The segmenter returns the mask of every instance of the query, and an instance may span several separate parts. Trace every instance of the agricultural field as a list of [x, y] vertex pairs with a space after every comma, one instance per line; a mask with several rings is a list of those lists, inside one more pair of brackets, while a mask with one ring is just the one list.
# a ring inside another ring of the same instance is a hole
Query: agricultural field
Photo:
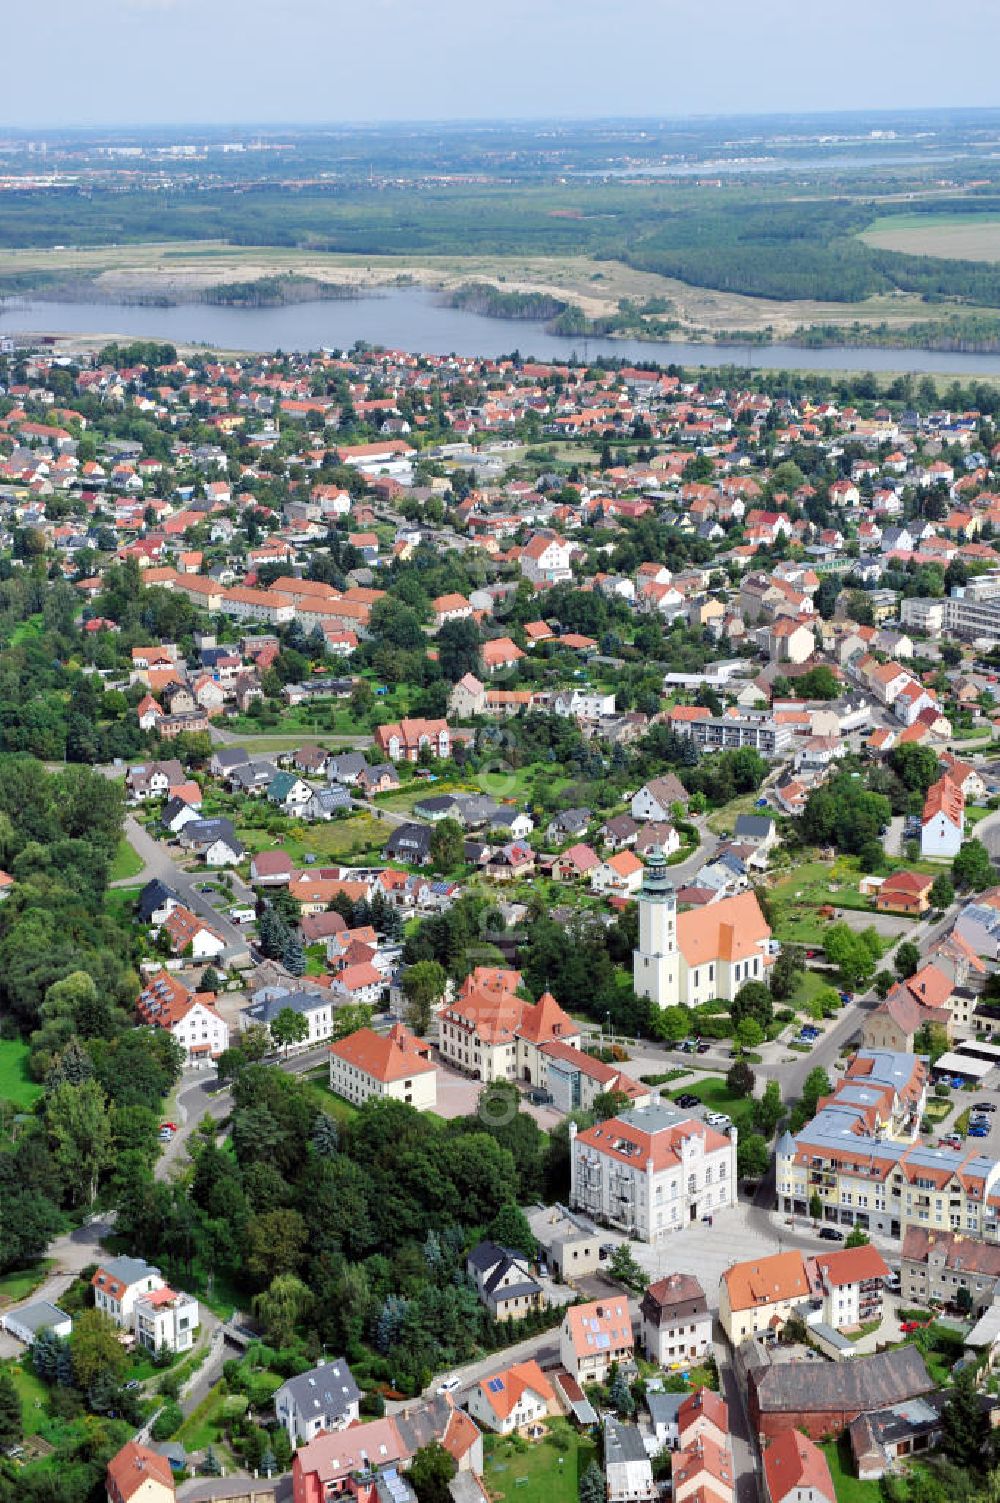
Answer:
[[878, 219], [860, 237], [865, 243], [875, 248], [908, 254], [960, 260], [1000, 262], [1000, 216], [956, 214], [952, 216], [916, 214]]

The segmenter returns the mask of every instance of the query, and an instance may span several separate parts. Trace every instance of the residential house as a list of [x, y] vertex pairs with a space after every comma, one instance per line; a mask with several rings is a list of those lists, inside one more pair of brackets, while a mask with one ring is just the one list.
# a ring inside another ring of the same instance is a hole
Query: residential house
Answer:
[[126, 1256], [119, 1256], [99, 1264], [90, 1281], [94, 1294], [94, 1306], [119, 1328], [132, 1329], [135, 1304], [139, 1297], [166, 1288], [159, 1269], [148, 1264], [143, 1259]]
[[518, 1252], [502, 1248], [489, 1241], [484, 1241], [471, 1250], [467, 1259], [466, 1268], [469, 1275], [475, 1282], [480, 1299], [495, 1320], [521, 1320], [529, 1311], [543, 1308], [545, 1301], [544, 1291], [531, 1271], [529, 1260]]
[[445, 1004], [439, 1014], [439, 1047], [443, 1060], [487, 1083], [499, 1079], [542, 1085], [547, 1077], [547, 1063], [541, 1051], [544, 1045], [559, 1041], [579, 1048], [581, 1037], [578, 1026], [547, 992], [533, 1005], [516, 994], [521, 979], [519, 972], [478, 966], [463, 984], [454, 1000]]
[[409, 865], [423, 866], [429, 863], [433, 831], [425, 824], [408, 822], [396, 827], [390, 835], [385, 847], [385, 854], [388, 859], [402, 861]]
[[469, 1391], [466, 1402], [469, 1414], [483, 1427], [497, 1434], [510, 1434], [544, 1422], [551, 1416], [560, 1412], [552, 1386], [535, 1360], [531, 1359], [511, 1365], [478, 1381]]
[[603, 1382], [613, 1364], [634, 1362], [634, 1336], [627, 1295], [612, 1292], [607, 1298], [567, 1308], [560, 1331], [560, 1358], [563, 1366], [581, 1385], [591, 1382]]
[[928, 788], [921, 819], [921, 856], [926, 857], [941, 857], [951, 859], [959, 853], [965, 832], [965, 797], [960, 786], [946, 773]]
[[408, 761], [416, 763], [422, 752], [434, 758], [446, 759], [451, 753], [451, 733], [446, 720], [405, 718], [399, 722], [378, 726], [375, 732], [375, 747], [392, 762]]
[[175, 1503], [175, 1489], [172, 1470], [168, 1459], [146, 1446], [130, 1441], [108, 1461], [106, 1473], [106, 1489], [107, 1503]]
[[810, 1287], [804, 1256], [796, 1250], [734, 1264], [723, 1273], [720, 1287], [719, 1318], [729, 1341], [735, 1347], [745, 1340], [759, 1335], [776, 1336], [797, 1307], [809, 1299]]
[[182, 847], [195, 851], [203, 858], [207, 866], [215, 868], [238, 865], [245, 855], [245, 848], [236, 835], [231, 821], [223, 817], [190, 821], [181, 828], [178, 838]]
[[334, 1031], [336, 1000], [329, 988], [305, 987], [294, 989], [278, 986], [262, 988], [253, 995], [249, 1004], [240, 1011], [241, 1031], [253, 1024], [260, 1024], [268, 1028], [283, 1010], [289, 1009], [303, 1017], [307, 1027], [307, 1035], [298, 1044], [290, 1046], [294, 1049], [308, 1049], [331, 1038]]
[[215, 959], [226, 950], [226, 940], [216, 929], [181, 904], [174, 907], [160, 928], [169, 941], [172, 952], [176, 955], [187, 956], [196, 961], [207, 961]]
[[215, 1060], [229, 1047], [229, 1028], [216, 1007], [214, 993], [192, 993], [180, 980], [164, 968], [149, 978], [136, 1001], [137, 1014], [145, 1024], [167, 1030], [183, 1051], [188, 1065]]
[[284, 1426], [293, 1447], [307, 1443], [321, 1433], [335, 1433], [359, 1421], [361, 1393], [345, 1360], [337, 1358], [326, 1360], [308, 1371], [287, 1379], [275, 1392], [273, 1401], [276, 1417]]
[[900, 1268], [901, 1296], [905, 1301], [924, 1306], [931, 1302], [951, 1305], [968, 1303], [968, 1309], [978, 1315], [995, 1303], [1000, 1283], [1000, 1247], [960, 1232], [933, 1229], [923, 1226], [909, 1226], [902, 1239]]
[[613, 855], [598, 864], [590, 874], [592, 890], [605, 896], [633, 897], [642, 887], [645, 869], [642, 862], [632, 851], [624, 850]]
[[880, 884], [875, 895], [875, 906], [878, 911], [899, 913], [914, 916], [927, 912], [930, 907], [930, 895], [934, 878], [926, 874], [903, 870], [893, 873]]
[[826, 1455], [812, 1439], [796, 1430], [787, 1430], [773, 1438], [763, 1453], [763, 1466], [767, 1503], [837, 1503], [837, 1496]]
[[633, 796], [630, 807], [631, 818], [640, 821], [671, 821], [674, 816], [674, 805], [679, 803], [686, 809], [689, 795], [675, 774], [671, 773], [646, 782]]
[[137, 1344], [154, 1356], [163, 1351], [180, 1354], [193, 1348], [200, 1318], [198, 1302], [188, 1294], [165, 1287], [138, 1294], [133, 1307], [133, 1327]]
[[701, 1283], [692, 1275], [674, 1273], [647, 1287], [640, 1306], [641, 1336], [643, 1349], [649, 1359], [663, 1368], [682, 1363], [699, 1363], [712, 1349], [712, 1319]]

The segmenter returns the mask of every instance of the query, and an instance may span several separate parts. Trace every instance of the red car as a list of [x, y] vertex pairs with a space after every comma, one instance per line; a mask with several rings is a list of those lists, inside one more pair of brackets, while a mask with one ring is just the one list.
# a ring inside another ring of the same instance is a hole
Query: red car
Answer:
[[909, 1334], [923, 1328], [925, 1324], [929, 1324], [929, 1322], [925, 1322], [910, 1320], [902, 1323], [900, 1328], [902, 1333]]
[[160, 1130], [168, 1130], [172, 1132], [177, 1132], [177, 1126], [174, 1122], [166, 1121], [160, 1124]]

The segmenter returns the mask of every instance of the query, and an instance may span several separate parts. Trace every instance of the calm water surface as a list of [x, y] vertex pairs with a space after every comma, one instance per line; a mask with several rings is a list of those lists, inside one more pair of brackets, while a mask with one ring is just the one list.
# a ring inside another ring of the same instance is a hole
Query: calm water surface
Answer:
[[302, 351], [324, 347], [347, 349], [358, 340], [412, 352], [494, 357], [515, 351], [539, 359], [616, 357], [633, 361], [708, 367], [729, 365], [836, 372], [846, 370], [929, 372], [970, 376], [1000, 373], [1000, 354], [969, 354], [862, 347], [800, 348], [788, 345], [757, 346], [561, 336], [549, 333], [538, 323], [492, 318], [442, 305], [431, 290], [407, 287], [346, 301], [311, 302], [276, 308], [242, 309], [193, 304], [165, 308], [79, 302], [13, 301], [0, 306], [0, 333], [93, 334], [203, 344], [211, 348], [264, 352], [274, 350]]

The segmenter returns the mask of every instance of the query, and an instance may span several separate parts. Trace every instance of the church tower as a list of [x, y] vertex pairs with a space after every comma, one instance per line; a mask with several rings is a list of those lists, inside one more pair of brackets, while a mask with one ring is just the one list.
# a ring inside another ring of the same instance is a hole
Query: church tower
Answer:
[[676, 927], [676, 897], [673, 885], [669, 879], [666, 858], [661, 848], [657, 845], [650, 852], [646, 862], [643, 884], [638, 897], [639, 911], [639, 945], [633, 954], [634, 989], [637, 995], [648, 997], [659, 1007], [676, 1005], [680, 997], [680, 963], [677, 950]]

